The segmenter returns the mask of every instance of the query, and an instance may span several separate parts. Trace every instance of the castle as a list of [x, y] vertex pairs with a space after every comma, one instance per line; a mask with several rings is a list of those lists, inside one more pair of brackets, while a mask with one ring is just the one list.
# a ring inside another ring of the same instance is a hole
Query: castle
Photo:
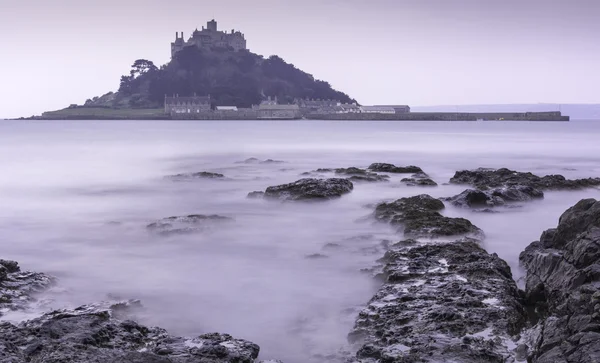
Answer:
[[223, 48], [231, 48], [235, 51], [243, 50], [247, 49], [244, 34], [238, 31], [231, 30], [231, 33], [219, 31], [217, 27], [217, 22], [213, 19], [207, 23], [206, 29], [204, 26], [201, 30], [196, 29], [187, 41], [184, 40], [183, 32], [181, 32], [181, 37], [177, 31], [175, 42], [171, 42], [171, 57], [173, 57], [176, 53], [189, 46], [195, 46], [202, 49], [209, 49], [214, 47]]

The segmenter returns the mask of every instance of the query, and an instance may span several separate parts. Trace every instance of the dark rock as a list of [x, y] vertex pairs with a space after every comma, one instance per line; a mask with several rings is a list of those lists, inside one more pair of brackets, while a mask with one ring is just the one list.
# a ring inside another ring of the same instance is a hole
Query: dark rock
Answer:
[[479, 168], [471, 171], [465, 170], [456, 172], [454, 176], [450, 180], [451, 183], [458, 184], [466, 184], [474, 186], [480, 189], [517, 186], [526, 186], [542, 190], [573, 190], [596, 186], [600, 186], [600, 178], [589, 178], [585, 179], [569, 180], [560, 175], [549, 175], [540, 177], [529, 172], [518, 172], [506, 168], [494, 169]]
[[392, 164], [382, 163], [372, 163], [367, 169], [377, 172], [398, 173], [421, 173], [424, 171], [419, 167], [415, 166], [411, 166], [399, 167]]
[[132, 321], [122, 320], [115, 318], [111, 307], [84, 306], [77, 309], [54, 311], [39, 318], [22, 323], [17, 326], [7, 323], [0, 324], [0, 362], [22, 363], [29, 362], [52, 363], [67, 362], [112, 363], [128, 362], [145, 363], [254, 363], [259, 353], [259, 346], [250, 342], [234, 338], [225, 334], [207, 334], [192, 338], [173, 337], [163, 329], [145, 327]]
[[443, 202], [428, 195], [424, 194], [408, 198], [402, 198], [390, 203], [381, 203], [375, 209], [374, 215], [377, 220], [387, 222], [397, 226], [403, 231], [405, 236], [410, 237], [429, 237], [452, 236], [464, 235], [479, 236], [483, 235], [482, 231], [467, 220], [463, 218], [451, 218], [443, 216], [438, 212], [445, 208]]
[[255, 199], [259, 199], [264, 197], [265, 193], [261, 191], [255, 191], [248, 193], [247, 198]]
[[520, 256], [520, 262], [526, 270], [526, 295], [528, 303], [535, 309], [535, 318], [539, 319], [536, 326], [528, 333], [528, 362], [539, 363], [595, 362], [600, 360], [600, 202], [593, 199], [587, 199], [581, 201], [566, 211], [560, 218], [557, 228], [545, 231], [539, 240], [530, 244]]
[[171, 235], [197, 233], [207, 231], [219, 224], [233, 221], [232, 218], [215, 215], [187, 215], [189, 216], [169, 217], [147, 225], [147, 229], [155, 233], [166, 236]]
[[286, 162], [279, 160], [267, 159], [265, 160], [260, 162], [260, 164], [281, 164]]
[[8, 260], [0, 260], [0, 318], [5, 312], [25, 310], [36, 301], [35, 295], [46, 290], [55, 283], [55, 278], [41, 273], [37, 273], [21, 270], [17, 262]]
[[429, 178], [416, 178], [412, 177], [414, 178], [404, 178], [400, 181], [402, 182], [409, 186], [435, 186], [439, 185], [436, 182]]
[[517, 185], [515, 186], [483, 190], [478, 190], [468, 189], [457, 195], [449, 198], [443, 199], [458, 207], [480, 208], [502, 206], [508, 203], [531, 201], [537, 199], [542, 199], [544, 196], [543, 192], [535, 188], [528, 186]]
[[220, 179], [224, 178], [224, 174], [203, 171], [203, 172], [192, 173], [184, 174], [179, 174], [171, 176], [167, 177], [175, 180], [180, 180], [201, 179]]
[[390, 362], [459, 362], [464, 363], [509, 362], [514, 338], [526, 322], [526, 316], [517, 286], [513, 280], [509, 266], [495, 254], [488, 254], [474, 239], [465, 239], [448, 243], [424, 243], [412, 240], [393, 245], [383, 258], [384, 265], [380, 276], [384, 279], [384, 284], [364, 309], [360, 312], [355, 325], [347, 339], [357, 347], [355, 363]]
[[343, 175], [348, 176], [348, 179], [354, 182], [373, 182], [388, 181], [390, 177], [386, 175], [382, 175], [375, 173], [367, 171], [367, 170], [354, 167], [347, 168], [339, 168], [334, 170], [337, 175]]
[[267, 188], [264, 195], [265, 198], [289, 201], [312, 200], [325, 200], [337, 198], [352, 191], [353, 187], [352, 182], [346, 179], [338, 178], [323, 179], [305, 178], [292, 183], [276, 186], [272, 186]]

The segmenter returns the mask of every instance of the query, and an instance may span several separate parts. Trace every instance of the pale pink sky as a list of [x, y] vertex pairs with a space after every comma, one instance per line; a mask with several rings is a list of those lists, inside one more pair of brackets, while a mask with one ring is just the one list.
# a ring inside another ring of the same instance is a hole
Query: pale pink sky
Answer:
[[366, 104], [385, 104], [398, 103], [415, 105], [498, 103], [600, 103], [600, 0], [308, 0], [304, 1], [272, 0], [181, 0], [177, 1], [147, 0], [143, 2], [122, 0], [85, 1], [77, 0], [0, 0], [0, 100], [0, 117], [28, 116], [82, 102], [91, 97], [117, 89], [120, 76], [126, 74], [135, 59], [147, 58], [161, 65], [170, 59], [170, 44], [176, 31], [183, 31], [187, 37], [197, 27], [214, 17], [222, 29], [236, 29], [245, 33], [250, 50], [266, 56], [276, 54]]

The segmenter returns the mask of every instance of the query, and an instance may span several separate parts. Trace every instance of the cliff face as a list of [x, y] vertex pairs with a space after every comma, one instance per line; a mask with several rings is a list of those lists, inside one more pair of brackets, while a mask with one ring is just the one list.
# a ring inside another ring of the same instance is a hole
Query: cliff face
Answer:
[[230, 105], [240, 107], [247, 107], [257, 104], [267, 96], [277, 97], [281, 103], [290, 103], [296, 98], [335, 99], [344, 102], [354, 102], [348, 95], [332, 88], [328, 82], [317, 80], [311, 75], [300, 70], [277, 56], [272, 56], [267, 59], [247, 51], [233, 52], [225, 49], [203, 50], [193, 47], [189, 47], [177, 53], [169, 63], [159, 68], [150, 61], [139, 59], [133, 65], [129, 76], [122, 76], [118, 92], [104, 95], [87, 101], [85, 107], [137, 108], [153, 108], [162, 107], [165, 95], [210, 95], [215, 105]]

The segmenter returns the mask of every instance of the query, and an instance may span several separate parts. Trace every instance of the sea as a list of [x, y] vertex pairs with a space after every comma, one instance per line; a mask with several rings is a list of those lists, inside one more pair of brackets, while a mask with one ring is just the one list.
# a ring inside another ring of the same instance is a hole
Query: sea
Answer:
[[[370, 217], [377, 203], [425, 193], [435, 197], [450, 197], [468, 187], [446, 184], [456, 171], [484, 167], [529, 171], [538, 175], [561, 174], [568, 178], [600, 177], [600, 121], [550, 122], [390, 122], [258, 121], [1, 121], [0, 128], [0, 258], [18, 261], [23, 269], [57, 276], [57, 285], [40, 297], [40, 304], [25, 312], [5, 314], [2, 319], [17, 322], [56, 308], [72, 308], [83, 304], [124, 299], [139, 299], [144, 307], [138, 318], [142, 324], [167, 328], [173, 335], [192, 336], [218, 331], [259, 344], [262, 359], [280, 359], [287, 363], [303, 363], [347, 349], [347, 337], [357, 315], [379, 287], [369, 271], [384, 254], [386, 244], [403, 238], [388, 225], [375, 223]], [[600, 189], [547, 192], [544, 199], [494, 213], [480, 213], [447, 205], [444, 215], [466, 217], [485, 232], [484, 248], [507, 261], [517, 282], [522, 283], [523, 272], [518, 264], [518, 254], [547, 228], [555, 227], [561, 214], [582, 198], [600, 198]], [[366, 167], [375, 162], [420, 166], [440, 185], [436, 187], [410, 187], [399, 182], [405, 175], [392, 175], [388, 183], [356, 183], [353, 191], [339, 199], [318, 203], [281, 202], [247, 198], [248, 193], [303, 178], [302, 173], [321, 168]], [[233, 218], [233, 222], [216, 226], [198, 234], [164, 236], [150, 232], [145, 226], [164, 217], [212, 213]], [[226, 178], [176, 181], [166, 176], [204, 171], [222, 173]], [[250, 158], [280, 162], [244, 162]]]

